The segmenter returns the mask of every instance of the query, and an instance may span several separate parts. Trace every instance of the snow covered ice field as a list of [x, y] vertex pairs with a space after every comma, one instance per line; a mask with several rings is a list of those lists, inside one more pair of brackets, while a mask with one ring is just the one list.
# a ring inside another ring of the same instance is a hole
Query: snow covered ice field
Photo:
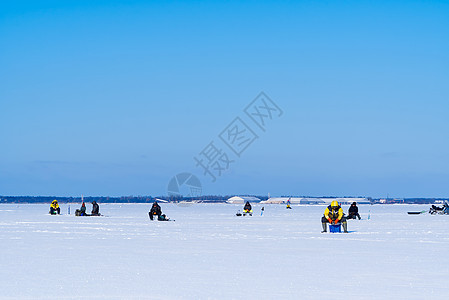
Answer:
[[[177, 222], [151, 222], [147, 216], [151, 204], [100, 204], [100, 212], [107, 217], [74, 217], [73, 212], [79, 205], [71, 205], [72, 215], [67, 215], [67, 204], [61, 204], [61, 216], [48, 216], [49, 205], [1, 204], [0, 209], [0, 299], [267, 299], [322, 299], [326, 298], [369, 299], [449, 299], [449, 215], [407, 215], [407, 211], [427, 210], [430, 205], [359, 205], [363, 220], [348, 220], [349, 234], [321, 234], [320, 220], [325, 206], [293, 206], [293, 210], [287, 210], [284, 205], [265, 205], [264, 216], [260, 216], [261, 205], [253, 205], [255, 213], [252, 217], [236, 217], [235, 213], [244, 205], [216, 204], [197, 204], [186, 208], [172, 204], [161, 204], [163, 213]], [[369, 209], [372, 217], [367, 219]], [[349, 206], [343, 206], [345, 213]]]

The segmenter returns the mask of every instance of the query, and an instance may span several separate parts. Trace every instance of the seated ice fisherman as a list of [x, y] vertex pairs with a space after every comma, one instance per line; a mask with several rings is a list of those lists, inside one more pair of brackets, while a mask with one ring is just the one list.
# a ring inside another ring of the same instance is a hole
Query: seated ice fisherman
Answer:
[[78, 208], [75, 212], [75, 216], [87, 216], [86, 211], [86, 207], [84, 202], [82, 202], [82, 204], [79, 210]]
[[86, 213], [86, 207], [84, 202], [83, 202], [79, 211], [79, 216], [84, 216], [88, 215]]
[[348, 211], [348, 214], [347, 219], [356, 219], [356, 217], [360, 220], [361, 218], [358, 212], [358, 208], [356, 204], [356, 202], [353, 202], [350, 207]]
[[252, 214], [252, 207], [250, 203], [248, 202], [250, 201], [247, 201], [243, 209], [243, 213], [245, 214], [247, 213]]
[[322, 218], [322, 225], [323, 231], [321, 232], [327, 232], [327, 223], [332, 224], [336, 224], [341, 223], [343, 226], [344, 232], [347, 233], [347, 225], [346, 218], [342, 215], [344, 215], [343, 210], [337, 201], [332, 201], [331, 205], [328, 206], [325, 210], [324, 215]]
[[53, 200], [50, 206], [50, 211], [49, 213], [53, 215], [60, 214], [60, 208], [57, 200]]
[[99, 206], [96, 201], [93, 201], [92, 204], [93, 208], [92, 209], [91, 216], [100, 216], [99, 210]]
[[158, 216], [158, 220], [159, 219], [162, 213], [161, 211], [161, 207], [158, 205], [157, 201], [155, 201], [152, 206], [151, 211], [150, 209], [149, 216], [151, 220], [153, 220], [154, 216]]

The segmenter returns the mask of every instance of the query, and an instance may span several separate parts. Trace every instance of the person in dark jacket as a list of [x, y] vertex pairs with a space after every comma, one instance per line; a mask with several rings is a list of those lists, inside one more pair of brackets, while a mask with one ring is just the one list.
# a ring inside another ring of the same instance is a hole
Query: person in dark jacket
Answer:
[[350, 207], [348, 211], [348, 215], [347, 219], [356, 219], [356, 216], [360, 221], [361, 217], [358, 212], [358, 208], [356, 204], [356, 202], [353, 202]]
[[155, 201], [149, 213], [149, 216], [152, 221], [154, 216], [158, 216], [158, 218], [159, 220], [162, 214], [161, 209], [161, 208], [156, 201]]
[[91, 216], [100, 216], [99, 210], [99, 206], [96, 201], [93, 201], [92, 204], [93, 208], [92, 209]]
[[82, 202], [82, 204], [80, 208], [81, 209], [76, 209], [75, 214], [75, 216], [88, 216], [88, 214], [86, 212], [86, 207], [84, 202]]
[[251, 215], [252, 215], [252, 207], [250, 203], [248, 202], [250, 201], [247, 201], [243, 209], [243, 215], [245, 215], [247, 213]]

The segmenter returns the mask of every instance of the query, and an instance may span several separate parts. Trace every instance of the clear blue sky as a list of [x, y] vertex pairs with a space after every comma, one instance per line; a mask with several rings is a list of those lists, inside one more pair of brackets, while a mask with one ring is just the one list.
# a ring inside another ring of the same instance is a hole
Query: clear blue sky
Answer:
[[[203, 194], [342, 195], [382, 197], [449, 197], [449, 4], [444, 1], [315, 1], [160, 1], [2, 1], [0, 5], [0, 195], [165, 195], [169, 178], [180, 172], [193, 172], [203, 182]], [[219, 133], [237, 116], [244, 116], [243, 110], [263, 90], [285, 111], [281, 118], [273, 120], [265, 133], [258, 131], [259, 137], [214, 184], [196, 167], [193, 159], [209, 142], [218, 140]]]

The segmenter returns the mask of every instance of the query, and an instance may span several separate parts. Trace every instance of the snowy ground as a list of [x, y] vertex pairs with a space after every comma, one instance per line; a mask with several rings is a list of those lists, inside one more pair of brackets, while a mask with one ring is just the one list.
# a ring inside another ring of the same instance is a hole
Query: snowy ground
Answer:
[[[265, 214], [260, 216], [260, 205], [254, 205], [254, 217], [235, 217], [236, 213], [243, 205], [215, 204], [199, 204], [184, 208], [173, 204], [162, 204], [162, 211], [177, 222], [150, 222], [147, 213], [151, 205], [133, 204], [100, 204], [100, 211], [107, 217], [74, 217], [73, 212], [78, 205], [71, 205], [72, 215], [67, 215], [67, 205], [61, 205], [63, 216], [47, 216], [49, 205], [19, 205], [1, 204], [0, 212], [0, 299], [67, 299], [74, 298], [97, 299], [362, 299], [449, 299], [449, 216], [407, 215], [407, 211], [427, 210], [429, 206], [409, 205], [360, 206], [362, 221], [349, 220], [349, 234], [321, 234], [320, 220], [325, 206], [293, 206], [293, 210], [287, 210], [284, 205], [265, 205]], [[367, 219], [370, 210], [371, 219]]]

